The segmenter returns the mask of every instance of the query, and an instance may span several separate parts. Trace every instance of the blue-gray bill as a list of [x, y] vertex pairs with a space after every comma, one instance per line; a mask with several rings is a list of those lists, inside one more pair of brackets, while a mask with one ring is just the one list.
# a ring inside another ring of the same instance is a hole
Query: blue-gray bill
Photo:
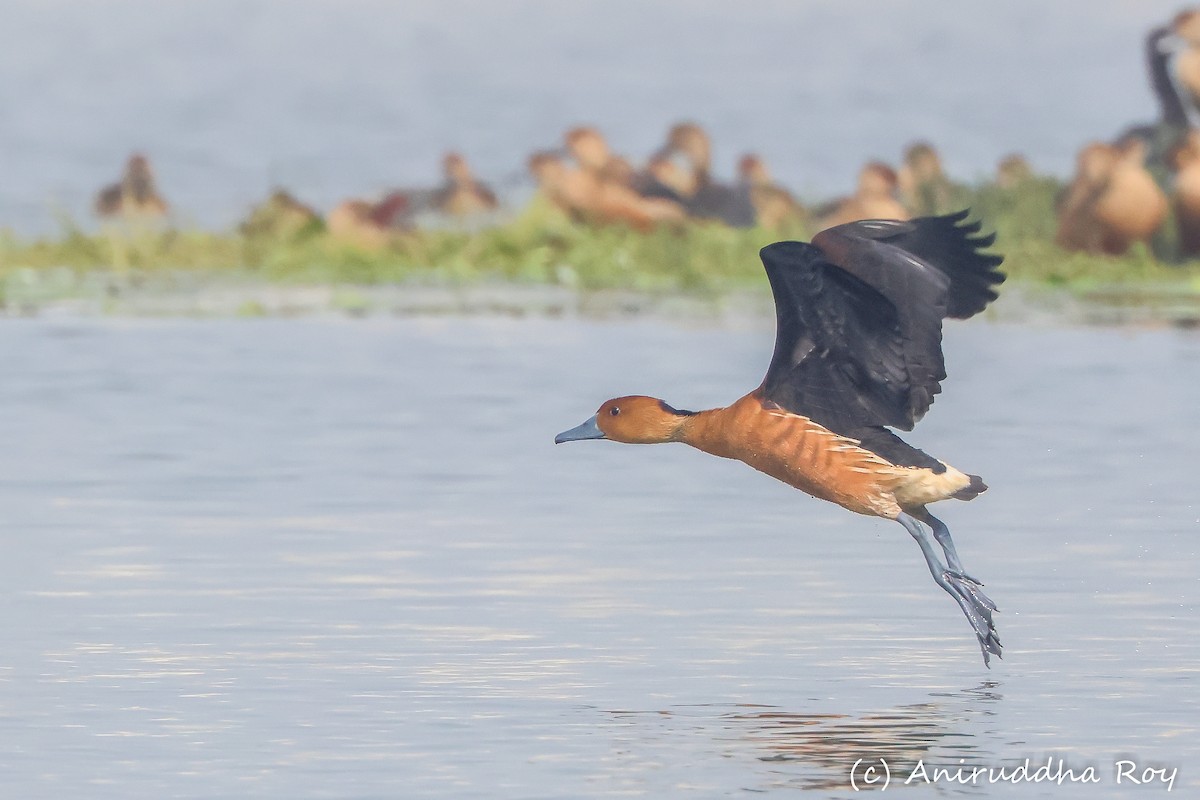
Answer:
[[597, 417], [594, 415], [588, 420], [576, 427], [558, 434], [555, 438], [555, 443], [560, 444], [566, 442], [593, 439], [602, 439], [606, 438], [604, 434], [598, 427]]

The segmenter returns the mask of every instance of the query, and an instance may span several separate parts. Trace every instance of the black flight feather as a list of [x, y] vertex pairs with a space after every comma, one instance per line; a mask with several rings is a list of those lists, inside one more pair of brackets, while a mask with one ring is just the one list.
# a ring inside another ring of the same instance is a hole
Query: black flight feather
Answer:
[[945, 216], [920, 218], [911, 221], [869, 220], [839, 226], [817, 233], [812, 243], [782, 242], [763, 247], [761, 255], [773, 292], [777, 313], [777, 339], [771, 363], [761, 388], [764, 397], [789, 411], [805, 416], [835, 432], [857, 440], [893, 463], [943, 469], [938, 461], [904, 443], [885, 427], [910, 430], [928, 409], [946, 376], [941, 345], [941, 327], [944, 317], [966, 318], [980, 311], [997, 296], [994, 287], [1003, 281], [999, 256], [979, 252], [991, 244], [992, 236], [978, 236], [979, 223], [964, 223], [967, 211]]

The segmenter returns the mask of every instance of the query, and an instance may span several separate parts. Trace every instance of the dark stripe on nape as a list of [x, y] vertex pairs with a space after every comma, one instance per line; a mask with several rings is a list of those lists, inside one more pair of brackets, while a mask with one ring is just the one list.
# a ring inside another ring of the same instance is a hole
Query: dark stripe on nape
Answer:
[[670, 414], [677, 416], [694, 416], [699, 412], [684, 410], [679, 410], [674, 408], [665, 402], [660, 400], [659, 404], [662, 410]]

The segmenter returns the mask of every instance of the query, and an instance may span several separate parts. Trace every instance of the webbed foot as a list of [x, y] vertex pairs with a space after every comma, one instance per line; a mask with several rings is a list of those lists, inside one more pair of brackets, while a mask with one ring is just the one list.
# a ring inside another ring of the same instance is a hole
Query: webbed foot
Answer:
[[990, 667], [990, 654], [1002, 658], [1002, 646], [994, 625], [993, 612], [998, 611], [997, 606], [982, 590], [980, 582], [968, 576], [947, 570], [942, 573], [943, 582], [938, 582], [956, 601], [973, 627], [980, 645], [985, 664]]
[[982, 590], [982, 582], [972, 577], [963, 570], [946, 526], [923, 509], [917, 513], [933, 528], [934, 537], [941, 546], [946, 557], [946, 564], [942, 563], [928, 534], [915, 517], [903, 512], [896, 518], [919, 544], [934, 581], [956, 601], [972, 626], [980, 645], [985, 665], [990, 667], [990, 655], [1002, 656], [1002, 646], [994, 625], [993, 613], [998, 611], [997, 606]]

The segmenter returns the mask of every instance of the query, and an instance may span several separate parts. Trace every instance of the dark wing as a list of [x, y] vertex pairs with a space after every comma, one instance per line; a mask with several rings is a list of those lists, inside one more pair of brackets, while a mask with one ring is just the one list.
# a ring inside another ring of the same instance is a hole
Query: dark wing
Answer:
[[866, 256], [872, 242], [882, 243], [904, 251], [944, 274], [950, 280], [946, 316], [958, 319], [966, 319], [981, 311], [998, 296], [994, 287], [1006, 280], [998, 268], [1004, 259], [1000, 256], [979, 252], [993, 244], [995, 234], [979, 235], [980, 222], [964, 223], [969, 212], [965, 210], [943, 216], [918, 218], [910, 221], [882, 220], [867, 220], [834, 227], [817, 234], [812, 241], [830, 256], [839, 267], [858, 274], [853, 262], [856, 256]]
[[947, 216], [921, 218], [907, 222], [872, 220], [841, 225], [818, 233], [812, 244], [782, 241], [761, 251], [777, 308], [777, 339], [771, 363], [761, 389], [763, 396], [785, 409], [803, 415], [836, 432], [859, 439], [878, 438], [886, 450], [896, 438], [879, 426], [910, 430], [928, 409], [945, 376], [940, 325], [946, 316], [967, 317], [983, 309], [996, 295], [993, 287], [1004, 279], [996, 268], [1002, 259], [978, 252], [992, 243], [992, 237], [977, 237], [978, 224], [960, 224], [967, 212]]

